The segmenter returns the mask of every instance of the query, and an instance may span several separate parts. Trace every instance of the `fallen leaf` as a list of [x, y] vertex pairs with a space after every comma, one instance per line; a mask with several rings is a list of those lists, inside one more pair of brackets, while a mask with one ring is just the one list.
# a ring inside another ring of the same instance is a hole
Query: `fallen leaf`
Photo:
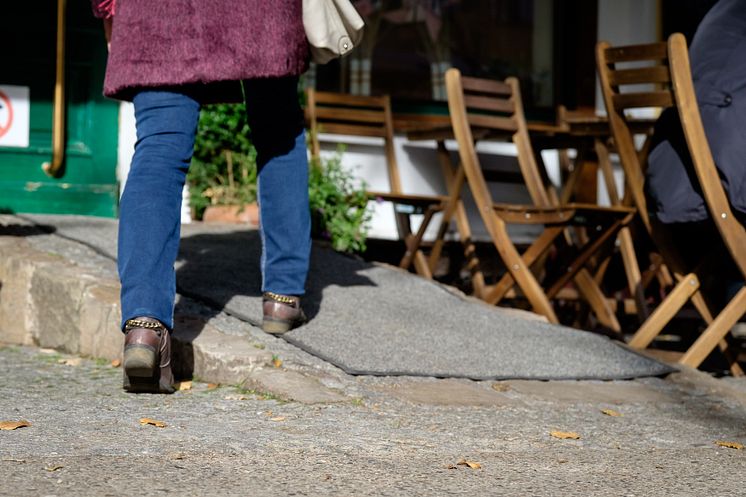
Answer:
[[236, 400], [241, 401], [250, 399], [246, 396], [242, 395], [229, 395], [225, 397], [224, 396], [224, 400]]
[[52, 355], [50, 354], [55, 354], [58, 352], [54, 349], [48, 348], [42, 348], [38, 350], [40, 353], [45, 354]]
[[139, 421], [141, 425], [151, 425], [159, 428], [163, 428], [167, 426], [166, 423], [148, 418], [141, 418]]
[[613, 417], [619, 417], [623, 416], [622, 414], [614, 410], [610, 409], [604, 409], [600, 411], [605, 415]]
[[0, 421], [0, 430], [15, 430], [19, 428], [25, 427], [29, 427], [32, 425], [28, 421], [22, 420], [20, 421]]
[[110, 365], [114, 368], [119, 368], [121, 365], [121, 360], [117, 359], [115, 359], [111, 361]]
[[278, 422], [285, 421], [286, 419], [286, 417], [282, 416], [276, 416], [278, 417], [274, 417], [270, 418], [270, 421], [274, 421]]
[[570, 439], [577, 440], [581, 438], [580, 435], [574, 432], [552, 431], [551, 430], [550, 434], [552, 437], [560, 439]]
[[63, 468], [65, 466], [59, 465], [53, 465], [55, 466], [51, 466], [45, 467], [46, 472], [47, 471], [52, 472], [58, 471], [58, 470]]
[[213, 390], [216, 389], [221, 385], [218, 383], [210, 383], [207, 385], [207, 389], [209, 390]]
[[734, 449], [738, 450], [742, 450], [744, 449], [744, 445], [736, 442], [720, 441], [716, 441], [715, 444], [722, 447]]
[[460, 459], [456, 464], [458, 466], [467, 466], [472, 469], [481, 469], [481, 464], [476, 462], [468, 461], [464, 459]]
[[279, 357], [275, 356], [272, 359], [272, 363], [275, 368], [279, 368], [282, 366], [283, 362]]
[[497, 383], [493, 383], [492, 385], [492, 389], [498, 392], [506, 392], [511, 390], [510, 384], [506, 383], [499, 382]]
[[82, 358], [69, 358], [65, 359], [61, 359], [57, 362], [64, 365], [76, 367], [81, 365], [82, 363]]
[[176, 384], [177, 389], [178, 391], [182, 391], [191, 390], [192, 388], [192, 381], [181, 381]]

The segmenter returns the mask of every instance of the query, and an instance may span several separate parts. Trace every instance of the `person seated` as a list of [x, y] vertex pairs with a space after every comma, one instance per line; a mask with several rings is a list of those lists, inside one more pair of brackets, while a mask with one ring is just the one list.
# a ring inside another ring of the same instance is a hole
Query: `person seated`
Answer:
[[[742, 0], [720, 0], [708, 12], [698, 27], [689, 49], [692, 77], [703, 125], [714, 160], [733, 211], [743, 224], [746, 220], [746, 127], [743, 122], [746, 111], [746, 3]], [[656, 124], [646, 174], [646, 187], [656, 231], [680, 258], [681, 267], [687, 271], [697, 269], [709, 304], [719, 308], [744, 284], [739, 272], [724, 246], [713, 247], [713, 240], [720, 240], [715, 225], [710, 219], [689, 153], [676, 108], [670, 108], [662, 113]], [[704, 265], [696, 268], [704, 260]]]

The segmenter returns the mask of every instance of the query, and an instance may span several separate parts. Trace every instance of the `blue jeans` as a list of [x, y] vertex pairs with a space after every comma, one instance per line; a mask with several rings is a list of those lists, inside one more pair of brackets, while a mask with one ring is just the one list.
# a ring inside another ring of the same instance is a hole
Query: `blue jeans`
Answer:
[[[174, 266], [179, 247], [182, 192], [193, 150], [201, 104], [187, 94], [170, 91], [140, 91], [134, 98], [137, 134], [134, 156], [121, 202], [118, 247], [118, 267], [121, 284], [122, 327], [126, 320], [141, 316], [156, 318], [172, 330], [176, 284]], [[308, 167], [302, 116], [296, 93], [297, 78], [276, 78], [245, 82], [248, 118], [257, 152], [259, 200], [263, 249], [261, 258], [262, 290], [285, 295], [304, 295], [310, 255], [310, 219], [308, 195]]]

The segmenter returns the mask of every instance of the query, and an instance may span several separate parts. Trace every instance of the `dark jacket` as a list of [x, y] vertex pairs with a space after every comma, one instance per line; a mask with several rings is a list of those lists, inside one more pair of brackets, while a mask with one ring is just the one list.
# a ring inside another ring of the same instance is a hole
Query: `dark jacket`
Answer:
[[[746, 214], [746, 0], [720, 0], [707, 14], [697, 29], [689, 51], [693, 80], [705, 132], [725, 189], [733, 208]], [[700, 221], [709, 217], [688, 152], [675, 109], [667, 109], [657, 123], [647, 171], [647, 190], [652, 200], [651, 207], [660, 221], [666, 223]]]
[[[241, 91], [237, 81], [245, 79], [287, 76], [297, 76], [307, 69], [309, 51], [302, 22], [302, 0], [115, 0], [111, 45], [103, 93], [109, 97], [130, 100], [136, 90], [143, 88], [190, 88], [204, 101], [237, 101], [241, 99]], [[112, 0], [92, 0], [94, 13], [102, 17], [111, 12]]]

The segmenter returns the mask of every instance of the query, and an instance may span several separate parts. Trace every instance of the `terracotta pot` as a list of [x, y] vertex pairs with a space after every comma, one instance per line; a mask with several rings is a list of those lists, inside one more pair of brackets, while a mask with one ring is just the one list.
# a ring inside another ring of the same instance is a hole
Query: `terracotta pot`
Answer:
[[256, 203], [241, 205], [211, 205], [206, 208], [203, 215], [203, 221], [207, 223], [224, 223], [247, 224], [255, 227], [259, 227], [259, 209]]

